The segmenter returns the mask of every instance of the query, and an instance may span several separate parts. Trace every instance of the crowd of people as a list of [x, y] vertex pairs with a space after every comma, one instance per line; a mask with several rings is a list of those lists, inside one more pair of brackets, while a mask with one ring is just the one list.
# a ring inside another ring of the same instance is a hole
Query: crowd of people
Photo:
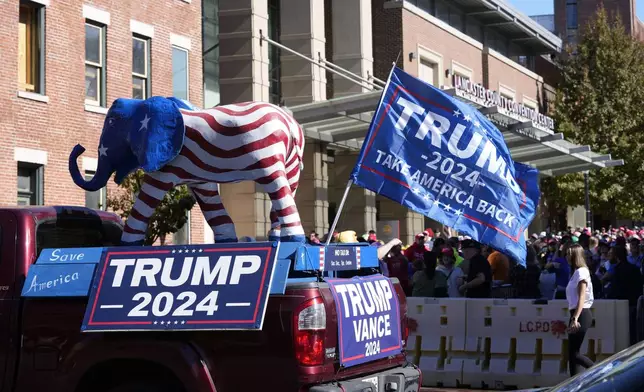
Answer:
[[[630, 341], [631, 345], [638, 341], [637, 315], [638, 301], [644, 301], [644, 228], [636, 227], [632, 229], [620, 227], [592, 231], [588, 228], [569, 229], [565, 232], [532, 234], [526, 242], [527, 253], [524, 265], [510, 258], [500, 251], [464, 236], [452, 236], [448, 227], [435, 232], [430, 229], [416, 235], [414, 243], [404, 246], [398, 238], [385, 243], [378, 239], [373, 229], [359, 238], [354, 231], [334, 233], [331, 242], [342, 243], [366, 242], [379, 248], [380, 270], [384, 275], [397, 278], [408, 296], [416, 297], [489, 298], [495, 297], [550, 300], [557, 299], [567, 300], [570, 316], [567, 332], [569, 341], [568, 350], [569, 371], [572, 377], [581, 369], [591, 367], [594, 363], [580, 352], [585, 335], [592, 323], [591, 307], [596, 300], [608, 299], [627, 300], [629, 305]], [[308, 238], [311, 244], [323, 243], [314, 232]]]
[[[592, 231], [587, 228], [569, 229], [565, 232], [532, 234], [526, 243], [527, 253], [524, 267], [498, 250], [463, 236], [449, 236], [449, 229], [434, 230], [428, 229], [416, 235], [414, 243], [406, 247], [397, 239], [385, 243], [379, 240], [373, 230], [361, 236], [352, 231], [333, 233], [332, 242], [367, 242], [379, 248], [381, 272], [385, 275], [398, 278], [408, 296], [423, 297], [451, 297], [484, 298], [498, 297], [532, 299], [566, 299], [566, 290], [574, 271], [566, 255], [571, 246], [578, 245], [583, 249], [584, 260], [590, 273], [594, 300], [609, 299], [628, 300], [631, 313], [631, 341], [635, 342], [635, 325], [637, 302], [643, 292], [644, 278], [644, 227], [632, 229], [621, 227]], [[311, 233], [309, 240], [312, 244], [321, 242], [317, 234]]]

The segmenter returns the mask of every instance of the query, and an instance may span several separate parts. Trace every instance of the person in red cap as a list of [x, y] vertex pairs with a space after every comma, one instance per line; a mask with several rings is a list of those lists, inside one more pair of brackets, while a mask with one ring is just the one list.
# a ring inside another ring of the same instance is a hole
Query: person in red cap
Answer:
[[411, 268], [409, 261], [404, 255], [401, 250], [401, 245], [397, 244], [392, 247], [390, 252], [385, 257], [383, 260], [387, 267], [389, 277], [397, 277], [405, 293], [405, 295], [410, 296], [412, 295], [409, 275], [409, 271]]
[[404, 255], [412, 265], [416, 260], [424, 260], [424, 254], [427, 250], [425, 246], [425, 233], [418, 233], [415, 237], [415, 242], [410, 246], [406, 249]]
[[427, 251], [430, 251], [432, 248], [434, 233], [434, 231], [430, 228], [426, 228], [423, 233], [425, 237], [424, 238], [424, 244]]

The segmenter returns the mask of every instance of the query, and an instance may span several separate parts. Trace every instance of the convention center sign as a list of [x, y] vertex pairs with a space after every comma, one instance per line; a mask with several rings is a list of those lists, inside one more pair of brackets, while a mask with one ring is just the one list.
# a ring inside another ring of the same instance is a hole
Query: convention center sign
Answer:
[[553, 131], [555, 127], [554, 120], [550, 117], [539, 112], [538, 110], [517, 102], [513, 99], [502, 96], [499, 92], [489, 89], [462, 76], [458, 75], [453, 75], [453, 83], [455, 90], [457, 96], [468, 100], [485, 107], [498, 107], [502, 114], [520, 121], [532, 121], [534, 125], [547, 131]]

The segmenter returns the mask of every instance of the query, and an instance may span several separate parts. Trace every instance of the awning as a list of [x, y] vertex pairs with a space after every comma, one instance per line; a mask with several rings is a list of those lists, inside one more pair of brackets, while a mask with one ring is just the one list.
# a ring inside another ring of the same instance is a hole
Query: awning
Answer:
[[467, 17], [473, 17], [486, 26], [496, 28], [504, 37], [508, 37], [512, 42], [519, 42], [523, 45], [530, 46], [535, 53], [552, 53], [553, 51], [560, 52], [562, 49], [562, 40], [535, 21], [515, 8], [504, 0], [452, 0], [453, 3], [466, 13]]
[[[511, 53], [512, 55], [533, 54], [548, 54], [562, 51], [562, 39], [531, 18], [521, 12], [509, 4], [507, 0], [449, 0], [454, 6], [458, 8], [470, 19], [475, 20], [483, 26], [492, 28], [510, 41], [520, 44], [524, 49], [520, 52]], [[384, 3], [384, 8], [415, 7], [430, 13], [430, 3], [425, 0], [389, 0]]]
[[[536, 125], [531, 121], [526, 121], [509, 114], [499, 107], [483, 107], [475, 102], [455, 95], [455, 90], [449, 89], [444, 91], [478, 108], [501, 130], [514, 160], [528, 164], [538, 169], [543, 175], [552, 176], [623, 165], [625, 161], [612, 159], [610, 154], [603, 155], [591, 151], [589, 146], [580, 146], [564, 140], [563, 135]], [[306, 137], [325, 142], [336, 148], [356, 150], [360, 149], [369, 127], [371, 119], [380, 99], [381, 91], [374, 91], [322, 101], [292, 106], [288, 108], [304, 129]]]

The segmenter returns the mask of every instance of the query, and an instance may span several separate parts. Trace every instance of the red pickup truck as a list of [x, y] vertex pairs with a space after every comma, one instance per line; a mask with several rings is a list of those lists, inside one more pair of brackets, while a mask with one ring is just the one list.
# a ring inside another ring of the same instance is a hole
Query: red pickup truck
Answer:
[[400, 304], [402, 351], [392, 352], [389, 357], [346, 368], [339, 366], [336, 304], [328, 284], [322, 281], [289, 282], [283, 295], [270, 295], [262, 331], [206, 331], [81, 333], [80, 329], [88, 298], [21, 298], [21, 291], [29, 269], [44, 248], [103, 247], [119, 244], [122, 227], [121, 219], [114, 214], [77, 207], [0, 208], [0, 392], [27, 392], [43, 391], [62, 392], [177, 392], [294, 391], [328, 392], [335, 391], [387, 391], [418, 392], [421, 384], [420, 371], [407, 361], [404, 354], [405, 342], [408, 336], [406, 298], [398, 282], [393, 280]]

